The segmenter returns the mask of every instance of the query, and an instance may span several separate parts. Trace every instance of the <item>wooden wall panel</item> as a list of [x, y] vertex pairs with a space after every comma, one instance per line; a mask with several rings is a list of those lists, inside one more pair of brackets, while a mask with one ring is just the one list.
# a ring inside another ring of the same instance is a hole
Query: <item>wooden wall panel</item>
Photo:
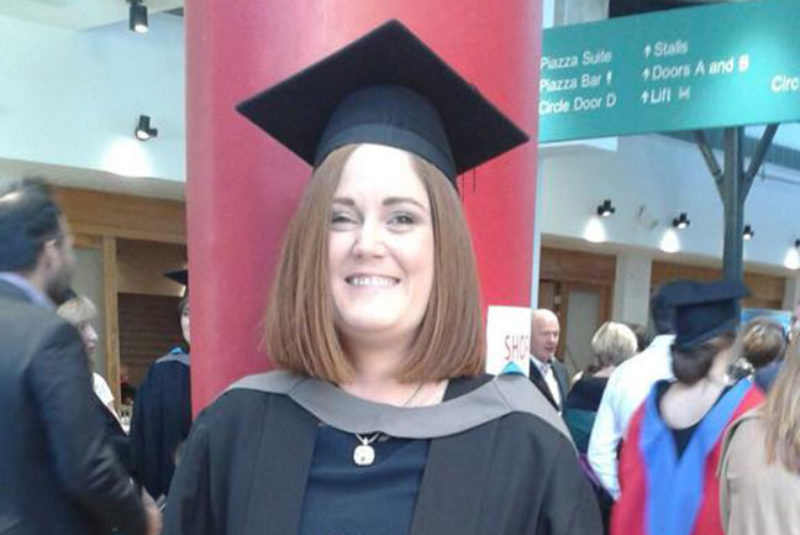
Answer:
[[177, 269], [186, 265], [187, 258], [185, 245], [119, 239], [118, 244], [118, 291], [122, 293], [132, 293], [153, 295], [176, 296], [182, 295], [183, 286], [169, 280], [163, 276], [164, 272]]
[[120, 409], [119, 352], [119, 333], [117, 279], [117, 265], [116, 260], [117, 256], [116, 239], [108, 236], [103, 239], [104, 308], [105, 324], [104, 328], [106, 351], [106, 372], [105, 376], [114, 396], [116, 407]]
[[567, 282], [601, 285], [614, 285], [616, 273], [616, 257], [612, 255], [603, 255], [571, 250], [544, 247], [541, 251], [540, 270], [540, 279]]
[[171, 243], [186, 243], [185, 207], [184, 203], [176, 201], [157, 199], [80, 189], [66, 188], [54, 188], [72, 230], [77, 234], [86, 234], [100, 236], [107, 235], [132, 239], [148, 240]]
[[179, 297], [143, 295], [120, 293], [119, 297], [120, 347], [121, 365], [127, 367], [131, 384], [138, 387], [153, 362], [168, 352], [171, 348], [183, 343], [178, 310]]
[[[785, 277], [750, 272], [745, 272], [744, 281], [752, 293], [751, 297], [743, 300], [743, 306], [747, 307], [760, 308], [781, 309], [784, 297], [786, 281]], [[653, 261], [651, 275], [651, 286], [655, 288], [671, 280], [680, 279], [689, 279], [707, 282], [722, 279], [722, 269], [660, 261]]]

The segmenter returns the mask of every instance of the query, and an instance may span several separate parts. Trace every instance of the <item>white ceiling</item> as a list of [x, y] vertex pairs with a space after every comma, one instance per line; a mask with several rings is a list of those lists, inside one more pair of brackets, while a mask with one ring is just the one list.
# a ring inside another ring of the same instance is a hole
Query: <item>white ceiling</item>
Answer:
[[[127, 20], [129, 5], [126, 0], [1, 0], [0, 5], [0, 15], [45, 25], [55, 26], [67, 29], [83, 30]], [[185, 0], [145, 0], [144, 5], [148, 6], [149, 14], [183, 7]]]

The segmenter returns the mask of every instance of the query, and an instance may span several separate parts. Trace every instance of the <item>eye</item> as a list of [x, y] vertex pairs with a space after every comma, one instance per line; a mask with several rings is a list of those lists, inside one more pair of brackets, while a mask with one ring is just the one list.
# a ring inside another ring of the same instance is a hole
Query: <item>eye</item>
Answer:
[[331, 217], [330, 221], [333, 228], [348, 228], [353, 225], [357, 223], [357, 219], [351, 214], [345, 211], [339, 210], [335, 210], [331, 213]]
[[416, 218], [412, 214], [408, 213], [397, 213], [390, 216], [389, 223], [393, 225], [404, 226], [412, 225], [416, 223]]

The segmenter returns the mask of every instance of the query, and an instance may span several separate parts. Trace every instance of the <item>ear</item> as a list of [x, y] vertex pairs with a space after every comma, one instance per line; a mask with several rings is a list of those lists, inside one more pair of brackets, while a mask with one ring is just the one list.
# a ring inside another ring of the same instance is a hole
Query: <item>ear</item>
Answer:
[[60, 252], [58, 243], [56, 239], [52, 239], [44, 242], [40, 256], [41, 265], [49, 269], [53, 264], [58, 262], [60, 258]]

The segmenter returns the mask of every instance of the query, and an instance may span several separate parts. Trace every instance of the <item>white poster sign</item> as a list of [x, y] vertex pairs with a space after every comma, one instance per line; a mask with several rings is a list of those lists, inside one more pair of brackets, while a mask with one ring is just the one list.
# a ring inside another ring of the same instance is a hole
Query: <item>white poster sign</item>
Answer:
[[486, 372], [495, 375], [506, 373], [517, 373], [528, 376], [529, 370], [529, 360], [531, 309], [523, 307], [489, 306], [487, 316], [487, 357]]

